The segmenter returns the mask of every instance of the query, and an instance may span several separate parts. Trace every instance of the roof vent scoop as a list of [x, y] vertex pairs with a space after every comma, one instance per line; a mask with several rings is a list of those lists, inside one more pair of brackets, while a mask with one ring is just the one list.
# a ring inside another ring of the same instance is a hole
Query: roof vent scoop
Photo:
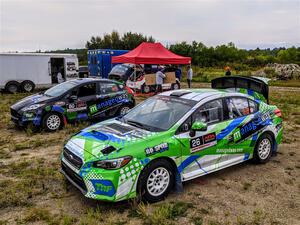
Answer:
[[171, 93], [170, 96], [176, 97], [180, 97], [187, 94], [192, 93], [191, 91], [183, 90], [181, 91], [176, 91]]

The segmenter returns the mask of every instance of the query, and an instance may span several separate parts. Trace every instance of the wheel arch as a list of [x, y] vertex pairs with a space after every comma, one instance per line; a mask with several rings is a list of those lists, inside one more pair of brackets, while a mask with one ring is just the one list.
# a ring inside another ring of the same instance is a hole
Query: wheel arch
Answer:
[[136, 192], [139, 193], [142, 187], [141, 185], [142, 185], [140, 181], [141, 181], [140, 177], [141, 175], [145, 170], [146, 166], [150, 165], [150, 164], [155, 162], [156, 161], [160, 160], [164, 160], [168, 162], [171, 166], [173, 170], [175, 177], [176, 180], [176, 175], [179, 173], [177, 167], [176, 163], [175, 162], [172, 158], [165, 156], [161, 156], [163, 157], [159, 157], [152, 160], [148, 162], [140, 172], [137, 179]]
[[52, 113], [52, 114], [56, 114], [62, 119], [63, 125], [64, 126], [67, 124], [67, 120], [64, 114], [63, 113], [59, 111], [54, 109], [55, 110], [51, 109], [53, 110], [48, 111], [43, 114], [41, 119], [42, 123], [42, 127], [43, 125], [43, 123], [46, 116]]
[[259, 137], [256, 142], [255, 147], [257, 147], [257, 145], [262, 136], [265, 134], [265, 135], [269, 135], [272, 139], [272, 145], [273, 145], [272, 147], [273, 153], [277, 151], [277, 145], [276, 138], [274, 132], [270, 130], [267, 130], [263, 132], [259, 135]]

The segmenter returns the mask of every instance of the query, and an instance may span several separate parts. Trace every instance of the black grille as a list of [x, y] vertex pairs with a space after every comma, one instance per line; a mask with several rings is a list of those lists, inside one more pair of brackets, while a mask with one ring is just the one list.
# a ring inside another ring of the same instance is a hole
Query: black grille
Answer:
[[82, 178], [72, 170], [64, 163], [62, 162], [61, 166], [62, 170], [65, 174], [70, 179], [79, 186], [82, 190], [86, 192], [87, 190], [86, 186]]
[[11, 112], [11, 116], [18, 118], [21, 118], [21, 115], [15, 110], [11, 108], [10, 110]]
[[75, 167], [75, 168], [80, 169], [83, 163], [81, 158], [80, 158], [76, 155], [70, 151], [66, 148], [64, 148], [63, 155], [66, 160]]

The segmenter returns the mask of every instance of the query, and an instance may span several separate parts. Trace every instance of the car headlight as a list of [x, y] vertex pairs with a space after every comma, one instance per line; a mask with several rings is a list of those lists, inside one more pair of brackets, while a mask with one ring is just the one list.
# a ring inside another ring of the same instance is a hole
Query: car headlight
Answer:
[[38, 108], [43, 106], [45, 104], [34, 104], [27, 107], [25, 107], [21, 110], [26, 111], [34, 110], [38, 109]]
[[93, 163], [93, 167], [105, 169], [118, 169], [126, 165], [131, 161], [132, 157], [130, 156], [127, 156], [123, 157], [114, 159], [102, 160], [96, 161]]

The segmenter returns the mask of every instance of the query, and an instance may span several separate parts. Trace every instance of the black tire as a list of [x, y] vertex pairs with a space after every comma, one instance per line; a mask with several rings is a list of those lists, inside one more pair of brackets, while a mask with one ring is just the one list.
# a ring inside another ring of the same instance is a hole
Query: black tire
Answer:
[[118, 117], [120, 114], [121, 116], [126, 114], [132, 107], [129, 106], [131, 105], [124, 105], [120, 106], [120, 107], [117, 112]]
[[20, 89], [20, 83], [16, 81], [9, 81], [5, 86], [5, 91], [11, 93], [17, 93]]
[[43, 119], [43, 123], [42, 124], [44, 129], [49, 132], [54, 132], [62, 128], [64, 124], [63, 123], [63, 118], [60, 114], [53, 112], [49, 112], [51, 113], [46, 114]]
[[30, 80], [26, 80], [22, 82], [21, 85], [21, 90], [24, 92], [33, 92], [35, 88], [35, 84], [31, 81]]
[[142, 93], [146, 93], [147, 94], [151, 92], [151, 87], [148, 85], [143, 84], [142, 87]]
[[258, 140], [255, 146], [254, 152], [253, 159], [254, 162], [260, 164], [265, 163], [269, 161], [272, 155], [273, 150], [274, 146], [273, 139], [271, 135], [266, 133], [264, 133]]
[[[158, 159], [151, 163], [146, 166], [139, 177], [138, 192], [140, 196], [144, 201], [152, 203], [160, 201], [166, 198], [174, 186], [175, 178], [175, 174], [171, 164], [166, 160], [162, 159]], [[166, 172], [167, 171], [169, 175], [169, 180], [168, 184], [159, 183], [159, 182], [163, 182], [161, 178], [157, 177], [158, 181], [158, 183], [154, 183], [157, 181], [155, 181], [151, 183], [151, 175], [153, 179], [154, 170], [155, 171], [159, 171], [159, 169], [163, 169], [162, 171]], [[150, 190], [152, 186], [155, 189], [163, 188], [162, 192], [157, 194], [153, 195], [154, 189], [151, 194]]]
[[172, 90], [176, 90], [180, 89], [180, 83], [176, 82], [177, 83], [172, 84], [171, 88]]

